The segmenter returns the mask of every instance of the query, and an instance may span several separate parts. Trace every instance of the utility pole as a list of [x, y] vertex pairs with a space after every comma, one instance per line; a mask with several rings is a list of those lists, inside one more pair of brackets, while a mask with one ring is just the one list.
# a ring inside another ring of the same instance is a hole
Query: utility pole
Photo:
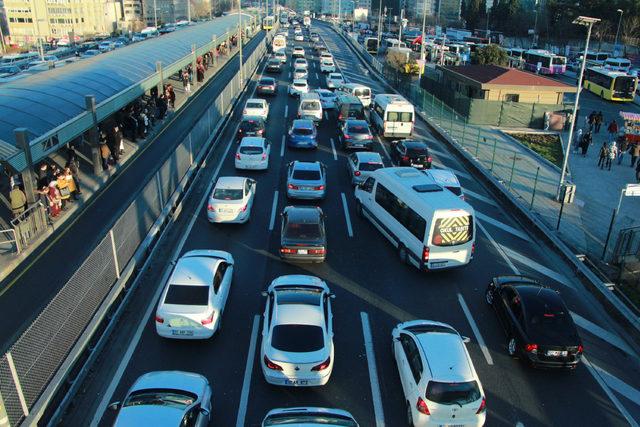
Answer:
[[400, 21], [398, 37], [398, 41], [399, 43], [402, 42], [401, 36], [402, 36], [403, 19], [404, 9], [405, 8], [401, 8], [400, 13]]
[[157, 30], [158, 27], [157, 8], [156, 0], [153, 0], [154, 12], [154, 25]]
[[426, 8], [427, 0], [423, 0], [423, 19], [422, 23], [421, 44], [421, 50], [420, 54], [421, 64], [419, 68], [419, 81], [421, 78], [423, 73], [423, 69], [425, 65], [425, 42], [426, 36], [425, 32], [426, 28]]
[[[241, 82], [244, 83], [243, 68], [243, 62], [242, 39], [242, 32], [243, 34], [242, 24], [241, 1], [243, 0], [238, 0], [238, 4], [239, 8], [238, 13], [238, 34], [239, 56], [239, 74]], [[266, 1], [268, 5], [268, 0]]]
[[191, 22], [191, 0], [186, 0], [187, 2], [187, 3], [188, 21]]
[[[378, 24], [377, 41], [377, 48], [378, 50], [380, 46], [383, 22], [383, 17], [382, 0], [380, 0], [379, 5], [379, 20]], [[385, 9], [385, 14], [386, 12], [386, 7]]]

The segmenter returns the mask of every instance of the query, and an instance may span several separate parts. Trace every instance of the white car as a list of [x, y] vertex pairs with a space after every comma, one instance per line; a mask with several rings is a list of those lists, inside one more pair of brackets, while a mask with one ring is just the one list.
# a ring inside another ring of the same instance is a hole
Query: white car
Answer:
[[268, 169], [269, 160], [271, 145], [265, 138], [259, 137], [243, 137], [239, 145], [235, 157], [235, 169], [264, 170]]
[[350, 413], [344, 410], [331, 408], [315, 407], [292, 407], [290, 408], [277, 408], [269, 411], [262, 422], [261, 427], [270, 427], [288, 425], [295, 427], [316, 427], [320, 425], [330, 427], [359, 427], [358, 423]]
[[335, 73], [336, 69], [333, 59], [322, 59], [320, 63], [320, 69], [322, 73]]
[[232, 281], [234, 260], [230, 253], [216, 250], [193, 250], [186, 253], [177, 261], [160, 298], [155, 317], [155, 324], [158, 335], [167, 338], [190, 339], [208, 339], [221, 327], [221, 319]]
[[109, 41], [103, 41], [98, 45], [98, 49], [102, 52], [107, 52], [111, 51], [115, 49], [115, 46], [113, 42]]
[[323, 110], [332, 109], [336, 108], [335, 102], [338, 96], [333, 92], [329, 90], [325, 89], [316, 89], [315, 92], [318, 93]]
[[327, 59], [333, 60], [334, 59], [332, 54], [326, 51], [322, 51], [320, 55], [320, 60]]
[[370, 176], [373, 171], [384, 167], [384, 164], [380, 154], [374, 151], [369, 152], [360, 151], [349, 154], [346, 165], [348, 178], [349, 178], [354, 186], [364, 182]]
[[306, 59], [304, 58], [296, 58], [293, 64], [294, 68], [301, 68], [308, 69], [308, 63]]
[[306, 79], [294, 79], [291, 85], [289, 85], [289, 95], [296, 96], [300, 96], [300, 94], [304, 93], [308, 93], [309, 89], [308, 84]]
[[306, 68], [296, 66], [293, 71], [293, 79], [305, 79], [305, 81], [308, 77], [308, 72]]
[[287, 62], [287, 56], [285, 52], [279, 51], [280, 52], [275, 52], [273, 56], [278, 59], [279, 59], [282, 64], [283, 62], [283, 64]]
[[401, 382], [407, 409], [408, 424], [417, 427], [437, 426], [446, 425], [483, 426], [486, 419], [486, 405], [485, 394], [465, 345], [469, 338], [464, 338], [453, 328], [447, 324], [428, 320], [415, 320], [399, 324], [392, 330], [392, 346]]
[[298, 33], [296, 33], [294, 37], [295, 42], [296, 41], [300, 41], [300, 42], [304, 41], [304, 36], [302, 34]]
[[255, 196], [256, 188], [256, 183], [253, 179], [242, 177], [219, 177], [209, 198], [207, 208], [207, 214], [209, 222], [216, 223], [244, 223], [249, 220], [251, 210]]
[[329, 73], [326, 79], [328, 89], [335, 89], [339, 87], [343, 84], [345, 83], [342, 74], [338, 73]]
[[331, 302], [332, 295], [326, 283], [318, 277], [303, 275], [285, 275], [273, 280], [267, 291], [263, 294], [267, 299], [264, 314], [261, 351], [261, 366], [266, 381], [271, 384], [286, 386], [318, 386], [327, 384], [332, 372], [334, 361], [334, 353]]
[[305, 52], [303, 47], [299, 46], [294, 46], [293, 50], [292, 51], [292, 57], [295, 58], [304, 58], [305, 56]]
[[262, 99], [252, 98], [247, 100], [243, 112], [243, 117], [254, 116], [261, 117], [266, 121], [268, 118], [269, 110], [269, 106], [266, 100]]
[[[294, 34], [300, 34], [302, 33], [302, 29], [298, 26], [294, 28]], [[295, 22], [294, 25], [296, 25]]]

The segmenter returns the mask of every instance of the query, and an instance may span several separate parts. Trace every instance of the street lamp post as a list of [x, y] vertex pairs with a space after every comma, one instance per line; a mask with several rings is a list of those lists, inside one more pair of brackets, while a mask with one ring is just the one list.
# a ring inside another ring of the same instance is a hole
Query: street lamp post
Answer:
[[158, 25], [157, 10], [156, 0], [153, 1], [154, 11], [154, 26], [157, 30]]
[[419, 79], [420, 81], [423, 73], [423, 69], [425, 65], [425, 42], [426, 36], [425, 32], [426, 22], [426, 8], [427, 0], [423, 0], [423, 18], [422, 22], [421, 45], [421, 50], [420, 55], [421, 63], [419, 67]]
[[238, 8], [239, 6], [238, 13], [238, 35], [239, 57], [239, 71], [240, 81], [244, 84], [243, 67], [243, 62], [242, 39], [242, 35], [243, 31], [242, 26], [241, 0], [238, 0]]
[[621, 9], [617, 9], [617, 13], [619, 13], [619, 19], [618, 23], [617, 28], [614, 45], [614, 55], [617, 54], [617, 50], [619, 33], [621, 25], [622, 16], [623, 14], [623, 10]]
[[382, 0], [380, 0], [379, 5], [379, 18], [378, 22], [377, 43], [377, 49], [379, 49], [381, 40], [383, 21], [383, 17]]
[[575, 124], [577, 121], [577, 113], [579, 104], [579, 100], [582, 87], [582, 81], [585, 67], [591, 32], [594, 24], [601, 21], [601, 19], [583, 16], [579, 16], [572, 23], [589, 27], [588, 28], [584, 52], [578, 78], [577, 90], [573, 108], [572, 119], [566, 144], [561, 174], [557, 190], [556, 198], [559, 202], [563, 184], [565, 180], [567, 166], [573, 135]]

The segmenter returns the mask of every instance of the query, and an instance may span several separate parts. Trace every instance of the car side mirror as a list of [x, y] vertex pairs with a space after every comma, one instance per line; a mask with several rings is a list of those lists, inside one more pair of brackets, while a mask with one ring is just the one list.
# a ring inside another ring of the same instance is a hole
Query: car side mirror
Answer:
[[210, 411], [205, 408], [200, 407], [202, 408], [200, 408], [200, 413], [205, 416], [209, 416], [210, 412]]
[[331, 299], [335, 299], [336, 297], [336, 295], [332, 293], [331, 292], [330, 297]]
[[463, 336], [462, 337], [462, 341], [466, 344], [470, 343], [471, 341], [469, 337]]
[[119, 408], [121, 404], [120, 400], [109, 404], [108, 409], [113, 411], [117, 411]]
[[263, 297], [267, 297], [268, 296], [268, 292], [266, 291], [262, 291], [261, 294]]

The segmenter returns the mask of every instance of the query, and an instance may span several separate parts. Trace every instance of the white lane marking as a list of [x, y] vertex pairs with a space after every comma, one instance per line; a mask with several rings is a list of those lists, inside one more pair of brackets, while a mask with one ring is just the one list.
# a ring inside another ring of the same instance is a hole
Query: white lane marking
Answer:
[[334, 139], [332, 138], [330, 138], [331, 148], [332, 146], [332, 151], [334, 159], [334, 160], [338, 160], [337, 155], [336, 149], [335, 148]]
[[569, 281], [567, 277], [540, 264], [536, 262], [530, 258], [523, 255], [507, 247], [502, 246], [507, 256], [508, 256], [515, 261], [520, 263], [546, 276], [551, 278], [556, 281], [566, 286], [571, 288], [575, 288], [573, 284]]
[[515, 228], [503, 223], [488, 216], [476, 210], [476, 218], [482, 221], [492, 225], [501, 229], [505, 231], [526, 241], [531, 242], [531, 240], [528, 235], [520, 231]]
[[325, 110], [324, 115], [324, 119], [327, 120], [328, 120], [328, 114]]
[[286, 119], [288, 116], [288, 105], [285, 105], [284, 118]]
[[498, 207], [498, 204], [493, 200], [489, 198], [472, 191], [468, 189], [463, 187], [464, 189], [464, 194], [470, 196], [470, 197], [496, 207]]
[[[618, 348], [635, 357], [637, 356], [633, 349], [616, 334], [612, 333], [574, 312], [570, 312], [574, 321], [578, 326], [601, 339]], [[639, 398], [638, 402], [640, 402]]]
[[285, 139], [286, 139], [285, 135], [282, 135], [281, 141], [280, 156], [282, 157], [284, 156], [285, 146]]
[[505, 253], [502, 246], [499, 245], [487, 231], [484, 227], [481, 222], [477, 222], [477, 224], [480, 229], [485, 235], [492, 244], [498, 253], [499, 253], [509, 266], [511, 268], [512, 272], [519, 275], [520, 272], [515, 266], [510, 259]]
[[631, 401], [640, 406], [640, 391], [626, 383], [602, 368], [592, 363], [591, 362], [591, 366], [600, 374], [602, 378], [608, 386], [618, 393], [624, 396]]
[[523, 423], [519, 421], [515, 424], [515, 427], [525, 427]]
[[342, 203], [346, 220], [347, 229], [349, 237], [353, 237], [353, 231], [348, 208], [346, 197], [344, 193], [341, 193]]
[[318, 81], [319, 80], [319, 76], [317, 72], [315, 73], [315, 77]]
[[[446, 158], [450, 158], [451, 157], [449, 154], [434, 148], [430, 146], [429, 151], [439, 156], [440, 157]], [[424, 129], [424, 132], [428, 135], [426, 136], [430, 136], [430, 134], [428, 130]], [[415, 125], [419, 130], [423, 130], [419, 124]], [[436, 142], [434, 141], [429, 141], [432, 142]]]
[[376, 427], [384, 427], [385, 425], [383, 407], [382, 405], [380, 389], [372, 338], [368, 315], [366, 312], [360, 312], [361, 318], [363, 333], [365, 347], [369, 372], [371, 389], [374, 409]]
[[271, 213], [269, 226], [269, 230], [272, 231], [274, 227], [275, 221], [276, 211], [279, 192], [276, 190], [274, 193], [274, 197], [273, 199]]
[[380, 137], [381, 136], [376, 135], [376, 138], [378, 142], [382, 148], [386, 156], [389, 160], [390, 163], [391, 161], [391, 157]]
[[289, 77], [290, 80], [292, 76], [292, 72], [290, 70], [289, 74], [288, 78]]
[[260, 315], [254, 315], [250, 344], [247, 357], [241, 395], [237, 417], [236, 427], [240, 427], [244, 426], [245, 418], [247, 410], [251, 379], [255, 357], [257, 343], [258, 327], [259, 327]]
[[590, 362], [583, 353], [582, 360], [583, 364], [586, 366], [589, 372], [600, 386], [611, 401], [615, 405], [618, 410], [626, 419], [629, 424], [634, 427], [638, 427], [638, 424], [629, 413], [619, 400], [613, 393], [601, 375], [601, 371], [596, 369]]
[[470, 311], [462, 295], [458, 292], [458, 299], [464, 313], [470, 325], [482, 352], [486, 360], [489, 365], [493, 365], [493, 361], [490, 353], [476, 323], [472, 316]]

